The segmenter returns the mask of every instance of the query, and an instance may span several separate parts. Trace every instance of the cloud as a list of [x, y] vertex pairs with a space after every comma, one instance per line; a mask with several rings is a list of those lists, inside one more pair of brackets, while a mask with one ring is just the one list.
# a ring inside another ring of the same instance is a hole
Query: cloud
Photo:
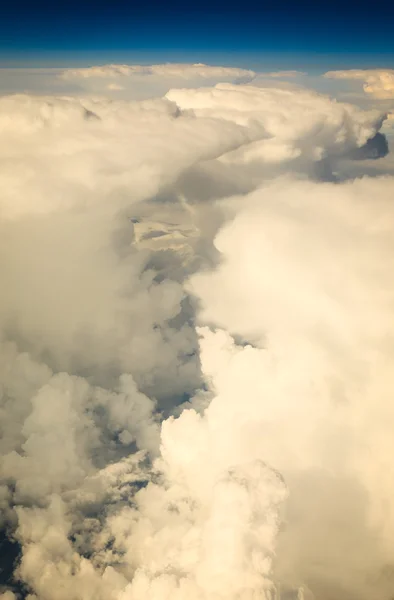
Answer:
[[124, 87], [116, 83], [109, 83], [107, 87], [108, 90], [117, 91], [121, 91], [125, 88]]
[[[214, 456], [249, 461], [260, 455], [282, 473], [289, 487], [286, 528], [279, 537], [277, 575], [284, 584], [308, 583], [320, 597], [369, 597], [374, 594], [388, 595], [392, 580], [381, 571], [392, 564], [393, 515], [388, 500], [392, 494], [386, 427], [393, 417], [387, 395], [390, 388], [393, 288], [389, 275], [393, 265], [392, 201], [394, 178], [356, 180], [345, 184], [314, 183], [285, 179], [266, 185], [249, 195], [222, 202], [229, 219], [214, 241], [221, 258], [218, 268], [192, 276], [191, 289], [201, 305], [200, 322], [211, 326], [202, 330], [202, 367], [216, 393], [206, 413], [221, 451]], [[229, 334], [247, 345], [236, 348]]]
[[[287, 90], [236, 84], [207, 85], [210, 77], [240, 76], [239, 69], [214, 72], [204, 66], [164, 65], [156, 70], [192, 82], [197, 75], [207, 87], [172, 89], [165, 97], [135, 102], [123, 98], [13, 95], [0, 98], [0, 184], [0, 276], [3, 284], [0, 305], [0, 502], [4, 539], [20, 548], [11, 577], [1, 583], [4, 600], [20, 597], [32, 600], [231, 600], [271, 597], [278, 585], [295, 597], [300, 585], [321, 599], [370, 596], [376, 587], [383, 598], [392, 585], [386, 566], [393, 563], [390, 461], [390, 380], [392, 289], [392, 178], [368, 178], [337, 184], [328, 183], [330, 161], [345, 164], [355, 152], [358, 166], [385, 142], [379, 133], [385, 114], [342, 104], [308, 90]], [[100, 76], [105, 85], [130, 78], [117, 74]]]
[[85, 78], [106, 78], [131, 77], [137, 75], [149, 76], [152, 75], [158, 75], [162, 77], [172, 78], [193, 79], [197, 78], [206, 79], [241, 79], [248, 78], [252, 79], [255, 75], [254, 71], [239, 68], [231, 67], [212, 66], [199, 63], [193, 64], [181, 63], [177, 64], [169, 63], [167, 64], [161, 64], [145, 66], [139, 65], [110, 65], [94, 66], [86, 68], [70, 69], [65, 69], [61, 75], [63, 79]]
[[359, 80], [363, 82], [363, 86], [364, 92], [372, 96], [377, 99], [390, 99], [394, 98], [394, 70], [388, 69], [356, 70], [334, 71], [330, 71], [324, 74], [324, 77], [334, 79], [355, 80]]
[[203, 85], [213, 85], [219, 82], [246, 83], [251, 81], [256, 77], [256, 73], [251, 70], [233, 67], [212, 66], [200, 63], [194, 64], [181, 63], [177, 64], [142, 65], [108, 65], [94, 66], [85, 68], [65, 69], [57, 76], [62, 84], [78, 86], [83, 90], [101, 94], [110, 91], [117, 96], [138, 99], [164, 95], [169, 89], [180, 86], [195, 87]]
[[290, 78], [307, 75], [306, 74], [306, 73], [301, 71], [293, 70], [282, 70], [284, 71], [279, 71], [263, 73], [261, 74], [266, 77], [279, 78]]
[[[160, 252], [169, 252], [166, 263], [155, 268], [156, 254], [140, 242], [139, 232], [142, 226], [131, 222], [137, 204], [154, 197], [163, 189], [173, 184], [183, 171], [202, 161], [212, 159], [255, 138], [260, 133], [225, 120], [198, 118], [191, 113], [183, 113], [177, 105], [164, 98], [138, 103], [12, 96], [0, 99], [0, 121], [3, 133], [1, 180], [3, 192], [1, 203], [2, 258], [0, 268], [5, 290], [0, 305], [0, 322], [7, 335], [18, 336], [27, 349], [40, 357], [49, 352], [52, 368], [89, 374], [99, 381], [132, 370], [139, 384], [143, 382], [151, 391], [159, 385], [161, 397], [193, 390], [198, 378], [195, 335], [184, 310], [184, 293], [178, 275], [174, 279], [166, 277], [166, 270], [173, 270], [178, 259], [172, 248], [173, 232]], [[183, 259], [182, 278], [188, 270], [186, 254]], [[184, 219], [183, 210], [176, 218]], [[179, 325], [171, 326], [176, 318]]]
[[[135, 201], [153, 194], [159, 183], [164, 186], [166, 178], [176, 177], [177, 173], [196, 161], [211, 158], [254, 138], [258, 134], [223, 120], [197, 119], [191, 114], [182, 114], [176, 104], [165, 99], [157, 99], [140, 103], [114, 102], [104, 99], [40, 98], [20, 95], [0, 98], [0, 129], [7, 143], [3, 147], [3, 156], [8, 160], [3, 170], [2, 214], [8, 218], [29, 212], [46, 213], [53, 208], [57, 210], [89, 201], [97, 202], [112, 190], [132, 186]], [[61, 182], [73, 187], [73, 195], [64, 195], [57, 174], [61, 173]], [[25, 154], [18, 152], [21, 134], [25, 136]], [[113, 152], [109, 153], [106, 141], [112, 142]], [[29, 195], [23, 194], [23, 185], [29, 186]], [[166, 142], [170, 135], [175, 136], [170, 146]], [[49, 164], [49, 171], [40, 167]]]
[[127, 100], [141, 100], [160, 97], [173, 87], [197, 87], [203, 85], [214, 85], [219, 82], [248, 83], [256, 77], [256, 73], [252, 70], [233, 67], [206, 65], [201, 63], [193, 64], [184, 63], [170, 64], [145, 65], [125, 64], [127, 65], [108, 64], [75, 68], [10, 68], [0, 69], [0, 95], [15, 93], [60, 96], [64, 95], [79, 96], [91, 95]]
[[[355, 148], [364, 146], [379, 130], [385, 118], [384, 114], [377, 110], [364, 111], [348, 104], [340, 103], [306, 89], [287, 89], [263, 88], [251, 86], [236, 86], [229, 84], [219, 84], [213, 88], [171, 90], [166, 97], [185, 110], [193, 110], [198, 117], [221, 118], [258, 132], [258, 138], [223, 156], [220, 160], [229, 164], [247, 167], [247, 176], [256, 176], [256, 171], [262, 175], [262, 165], [268, 164], [271, 176], [273, 164], [279, 165], [281, 171], [295, 168], [304, 172], [324, 160], [327, 164], [332, 157], [343, 155]], [[263, 178], [268, 176], [265, 171]]]
[[367, 140], [366, 144], [362, 146], [351, 151], [350, 155], [353, 160], [357, 160], [376, 159], [381, 158], [387, 156], [389, 152], [389, 148], [387, 139], [385, 135], [379, 132], [375, 136]]

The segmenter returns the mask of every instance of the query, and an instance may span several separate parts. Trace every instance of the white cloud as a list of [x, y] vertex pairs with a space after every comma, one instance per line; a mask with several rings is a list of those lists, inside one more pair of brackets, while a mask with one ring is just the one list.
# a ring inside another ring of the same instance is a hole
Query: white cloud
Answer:
[[[193, 114], [181, 113], [176, 104], [165, 99], [149, 100], [141, 103], [125, 102], [112, 102], [105, 99], [41, 98], [20, 95], [0, 98], [0, 130], [5, 141], [0, 151], [5, 162], [1, 173], [3, 190], [1, 212], [6, 218], [29, 212], [42, 213], [88, 202], [100, 203], [100, 198], [115, 190], [119, 192], [130, 187], [134, 194], [127, 199], [127, 204], [153, 194], [159, 185], [163, 185], [196, 161], [211, 158], [255, 138], [259, 134], [223, 120], [196, 119]], [[74, 188], [72, 194], [63, 194], [64, 185]], [[21, 135], [24, 135], [24, 152], [20, 152]], [[29, 194], [22, 193], [28, 188]], [[110, 153], [108, 144], [112, 144]]]
[[232, 67], [212, 66], [199, 63], [193, 64], [181, 63], [177, 64], [169, 63], [167, 64], [161, 64], [145, 66], [139, 65], [110, 65], [94, 66], [86, 68], [70, 69], [64, 70], [60, 77], [65, 79], [110, 78], [119, 78], [137, 76], [147, 76], [156, 75], [167, 78], [196, 79], [196, 78], [224, 80], [251, 79], [255, 76], [254, 71]]
[[96, 66], [75, 68], [22, 68], [14, 69], [10, 68], [0, 69], [0, 94], [23, 93], [37, 94], [82, 96], [86, 94], [126, 100], [141, 100], [163, 96], [170, 88], [179, 86], [196, 87], [203, 85], [214, 85], [219, 82], [247, 83], [256, 77], [255, 71], [234, 67], [228, 67], [207, 65], [200, 63], [194, 64], [180, 63], [178, 64], [164, 64], [148, 65], [128, 64], [124, 65], [110, 64]]
[[172, 90], [165, 96], [175, 102], [183, 109], [192, 109], [198, 117], [226, 119], [259, 132], [259, 140], [243, 146], [222, 160], [233, 162], [256, 163], [290, 161], [301, 156], [310, 164], [323, 158], [343, 154], [352, 148], [361, 146], [379, 130], [386, 115], [377, 110], [363, 111], [351, 105], [339, 103], [309, 90], [295, 90], [219, 84], [213, 88], [200, 88], [196, 90]]
[[394, 70], [390, 69], [382, 69], [360, 70], [332, 71], [325, 73], [324, 77], [333, 79], [354, 80], [359, 80], [363, 82], [363, 88], [365, 93], [369, 94], [378, 99], [394, 99]]
[[[379, 570], [392, 562], [393, 516], [387, 499], [391, 498], [389, 404], [392, 321], [392, 178], [364, 179], [337, 185], [307, 179], [320, 164], [343, 157], [375, 136], [385, 117], [378, 111], [364, 111], [306, 90], [288, 90], [222, 83], [198, 89], [172, 89], [166, 97], [139, 102], [101, 97], [5, 96], [0, 99], [0, 184], [0, 275], [3, 285], [0, 306], [0, 508], [23, 553], [14, 574], [29, 587], [30, 600], [240, 600], [267, 597], [279, 580], [286, 588], [306, 584], [323, 600], [332, 597], [328, 579], [339, 600], [353, 594], [366, 599], [372, 592], [366, 577], [379, 577]], [[151, 76], [188, 81], [244, 77], [245, 71], [196, 66], [150, 66]], [[112, 65], [93, 75], [107, 86], [135, 77]], [[383, 597], [390, 584], [380, 580], [376, 584]], [[12, 599], [16, 587], [11, 581], [5, 599]]]
[[65, 86], [71, 86], [82, 91], [99, 94], [106, 94], [110, 91], [113, 97], [122, 98], [142, 99], [164, 95], [168, 90], [174, 87], [185, 86], [192, 88], [204, 85], [214, 85], [219, 82], [247, 83], [256, 77], [255, 71], [233, 67], [212, 66], [198, 63], [194, 64], [181, 63], [179, 64], [134, 65], [105, 65], [63, 70], [59, 75], [59, 83]]
[[[0, 174], [3, 192], [1, 200], [2, 224], [0, 272], [4, 283], [4, 291], [0, 304], [0, 322], [3, 328], [10, 329], [40, 355], [50, 350], [53, 367], [69, 370], [72, 364], [84, 373], [91, 369], [102, 378], [115, 370], [119, 375], [133, 367], [133, 374], [151, 388], [160, 380], [161, 395], [174, 393], [174, 386], [182, 390], [196, 386], [197, 361], [193, 354], [196, 345], [193, 330], [187, 322], [179, 329], [166, 324], [181, 317], [184, 294], [181, 283], [175, 279], [156, 280], [157, 271], [149, 266], [156, 256], [146, 247], [138, 251], [134, 243], [134, 226], [129, 220], [137, 203], [153, 197], [175, 181], [184, 170], [203, 160], [211, 159], [256, 137], [256, 132], [220, 119], [198, 119], [191, 113], [182, 113], [176, 105], [165, 99], [136, 103], [13, 96], [0, 99], [0, 121], [3, 131]], [[162, 271], [170, 269], [177, 259], [170, 256]]]
[[[220, 456], [237, 460], [264, 456], [267, 463], [276, 466], [289, 484], [288, 519], [278, 552], [278, 574], [286, 583], [318, 580], [323, 598], [330, 588], [340, 596], [352, 593], [367, 598], [378, 590], [383, 597], [392, 584], [371, 574], [393, 560], [391, 541], [394, 534], [394, 515], [387, 500], [392, 496], [387, 425], [394, 417], [388, 398], [392, 377], [389, 365], [391, 361], [393, 287], [389, 273], [393, 267], [393, 178], [359, 180], [340, 185], [284, 180], [267, 185], [251, 194], [223, 203], [230, 218], [214, 242], [222, 257], [217, 269], [192, 276], [191, 289], [201, 303], [200, 321], [222, 329], [215, 333], [203, 330], [202, 367], [213, 383], [216, 396], [205, 413], [220, 444]], [[234, 352], [229, 336], [223, 330], [254, 344]], [[325, 498], [323, 490], [328, 486], [330, 491]]]
[[334, 146], [342, 147], [348, 145], [358, 146], [364, 144], [369, 137], [373, 136], [382, 123], [383, 117], [380, 111], [363, 111], [353, 106], [335, 102], [326, 97], [307, 90], [262, 89], [251, 86], [233, 86], [229, 84], [218, 84], [214, 89], [201, 88], [197, 90], [172, 90], [165, 96], [183, 109], [193, 109], [197, 116], [219, 117], [246, 126], [259, 128], [269, 137], [297, 142], [309, 138], [314, 147], [319, 147], [319, 141], [326, 147]]

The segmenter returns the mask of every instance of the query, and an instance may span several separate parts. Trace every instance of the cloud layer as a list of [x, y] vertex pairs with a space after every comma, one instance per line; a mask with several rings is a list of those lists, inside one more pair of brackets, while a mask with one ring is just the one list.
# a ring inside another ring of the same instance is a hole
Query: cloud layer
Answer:
[[116, 96], [127, 96], [136, 99], [153, 96], [164, 95], [170, 88], [186, 85], [191, 88], [203, 85], [213, 85], [219, 82], [247, 83], [253, 80], [256, 75], [255, 71], [233, 67], [211, 66], [200, 63], [194, 64], [174, 64], [143, 65], [118, 65], [114, 64], [64, 70], [58, 75], [61, 81], [68, 84], [73, 84], [91, 92], [100, 93], [110, 93]]
[[96, 66], [85, 68], [71, 69], [67, 69], [62, 73], [61, 77], [65, 79], [85, 78], [107, 78], [130, 77], [138, 75], [148, 76], [153, 75], [170, 78], [194, 79], [196, 78], [225, 80], [253, 78], [256, 74], [251, 70], [242, 69], [233, 67], [210, 66], [201, 63], [191, 64], [178, 64], [170, 63], [168, 64], [161, 64], [144, 66], [140, 65], [110, 65]]
[[[0, 590], [1, 600], [240, 600], [271, 599], [279, 588], [295, 596], [300, 589], [323, 600], [373, 597], [390, 600], [394, 518], [391, 507], [391, 376], [393, 285], [392, 177], [350, 179], [345, 170], [355, 151], [361, 164], [386, 115], [340, 103], [311, 91], [235, 84], [234, 79], [254, 76], [251, 72], [198, 65], [112, 66], [65, 72], [66, 78], [113, 80], [152, 75], [232, 81], [214, 86], [172, 89], [163, 97], [139, 102], [104, 97], [10, 95], [0, 98], [0, 183], [0, 275], [3, 285], [0, 303], [0, 500], [4, 553], [20, 552]], [[334, 165], [343, 164], [343, 183], [334, 183]]]

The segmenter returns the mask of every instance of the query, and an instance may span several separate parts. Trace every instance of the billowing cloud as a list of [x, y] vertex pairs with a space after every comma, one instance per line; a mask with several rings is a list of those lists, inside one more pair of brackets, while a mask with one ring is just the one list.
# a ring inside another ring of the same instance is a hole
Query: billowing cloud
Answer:
[[[219, 84], [213, 88], [202, 88], [193, 91], [186, 89], [172, 90], [165, 96], [184, 109], [193, 110], [197, 116], [224, 119], [259, 132], [258, 138], [223, 156], [218, 160], [232, 167], [236, 164], [241, 168], [241, 174], [248, 178], [264, 178], [291, 170], [311, 172], [324, 166], [328, 174], [330, 170], [329, 162], [331, 158], [343, 155], [353, 149], [364, 146], [382, 125], [385, 115], [375, 110], [363, 111], [351, 105], [340, 103], [306, 89], [281, 89], [246, 86], [236, 86], [229, 84]], [[263, 165], [269, 165], [268, 170]]]
[[390, 69], [381, 69], [361, 70], [353, 69], [355, 70], [334, 71], [330, 71], [324, 74], [325, 78], [348, 80], [357, 80], [362, 81], [364, 92], [378, 99], [394, 99], [394, 70]]
[[[391, 177], [331, 183], [331, 164], [370, 157], [367, 150], [385, 142], [379, 131], [386, 115], [342, 104], [308, 90], [286, 90], [230, 83], [208, 86], [209, 79], [245, 77], [238, 69], [212, 71], [203, 65], [161, 65], [137, 72], [193, 80], [198, 76], [206, 87], [173, 89], [164, 97], [138, 102], [101, 96], [5, 96], [0, 99], [0, 184], [0, 277], [3, 284], [0, 306], [0, 495], [1, 523], [0, 555], [13, 556], [0, 587], [2, 600], [249, 600], [273, 597], [276, 589], [322, 598], [390, 598], [394, 517], [391, 510], [391, 370], [393, 238], [391, 208], [394, 185]], [[135, 75], [111, 65], [92, 77], [117, 86]]]
[[[214, 332], [204, 328], [201, 357], [203, 369], [209, 376], [216, 395], [205, 415], [220, 442], [220, 457], [249, 461], [260, 456], [279, 469], [289, 486], [288, 515], [278, 551], [277, 577], [288, 584], [313, 583], [319, 597], [387, 596], [393, 580], [382, 571], [393, 564], [392, 546], [394, 518], [390, 501], [392, 472], [388, 449], [388, 428], [394, 417], [390, 407], [392, 318], [394, 291], [389, 274], [392, 268], [393, 241], [392, 199], [394, 178], [378, 180], [360, 180], [340, 185], [282, 180], [265, 186], [250, 195], [224, 201], [223, 208], [231, 216], [214, 241], [221, 257], [218, 268], [192, 276], [191, 289], [201, 304], [200, 321], [218, 329]], [[247, 344], [236, 350], [229, 334]]]

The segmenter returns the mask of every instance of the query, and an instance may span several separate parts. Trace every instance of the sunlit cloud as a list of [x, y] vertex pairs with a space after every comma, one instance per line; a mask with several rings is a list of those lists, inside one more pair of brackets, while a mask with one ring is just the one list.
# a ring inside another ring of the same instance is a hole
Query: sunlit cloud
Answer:
[[[147, 66], [114, 65], [57, 71], [52, 80], [71, 86], [66, 93], [6, 94], [0, 98], [0, 277], [3, 285], [0, 303], [0, 503], [5, 552], [12, 546], [19, 553], [0, 589], [1, 600], [238, 600], [273, 599], [279, 590], [297, 597], [345, 600], [389, 597], [392, 590], [394, 515], [392, 508], [392, 387], [394, 228], [393, 201], [394, 181], [385, 133], [391, 116], [378, 109], [365, 110], [307, 89], [255, 83], [255, 72], [239, 68], [170, 64]], [[383, 177], [365, 176], [372, 163], [383, 165]], [[298, 73], [270, 73], [274, 82]]]
[[325, 78], [348, 80], [358, 80], [362, 82], [364, 92], [378, 99], [394, 99], [394, 70], [388, 69], [373, 69], [371, 70], [356, 70], [334, 71], [330, 71], [324, 74]]

